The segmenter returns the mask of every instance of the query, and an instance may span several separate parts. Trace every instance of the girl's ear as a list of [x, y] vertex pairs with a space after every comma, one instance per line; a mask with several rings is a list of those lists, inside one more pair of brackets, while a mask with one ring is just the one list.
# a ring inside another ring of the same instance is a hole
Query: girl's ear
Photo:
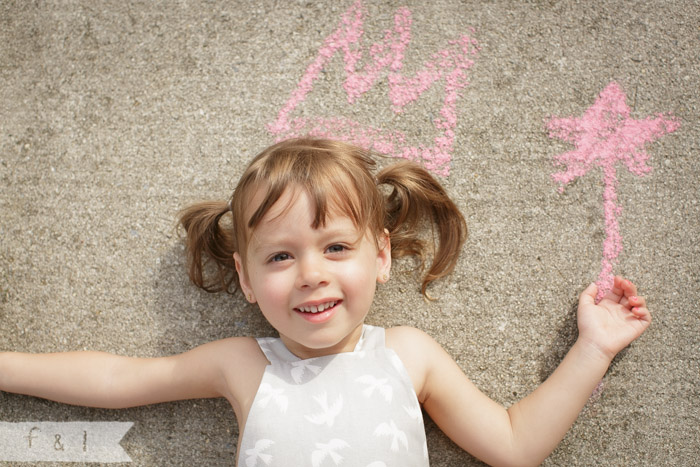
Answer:
[[233, 256], [237, 273], [238, 274], [239, 282], [241, 289], [245, 296], [247, 301], [255, 304], [256, 300], [249, 282], [247, 275], [243, 266], [242, 259], [238, 253], [239, 252], [234, 252]]
[[391, 267], [391, 243], [389, 233], [387, 229], [384, 229], [384, 233], [379, 239], [379, 248], [377, 258], [377, 282], [384, 284], [389, 280]]

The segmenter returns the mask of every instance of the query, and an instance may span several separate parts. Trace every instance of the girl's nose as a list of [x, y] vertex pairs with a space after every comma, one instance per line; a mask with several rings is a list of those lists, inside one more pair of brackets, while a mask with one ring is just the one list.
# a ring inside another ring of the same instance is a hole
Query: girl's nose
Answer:
[[309, 255], [302, 258], [298, 262], [299, 267], [297, 281], [297, 286], [300, 288], [314, 288], [328, 283], [327, 272], [324, 268], [322, 258], [319, 258], [314, 255]]

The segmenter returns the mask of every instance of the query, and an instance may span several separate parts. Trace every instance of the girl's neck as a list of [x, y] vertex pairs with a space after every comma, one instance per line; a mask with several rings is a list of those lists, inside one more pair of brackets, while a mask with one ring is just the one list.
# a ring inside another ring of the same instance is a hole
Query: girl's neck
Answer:
[[280, 338], [290, 352], [302, 360], [344, 353], [353, 352], [356, 348], [362, 336], [363, 328], [364, 323], [360, 323], [353, 331], [336, 344], [330, 347], [320, 348], [313, 348], [307, 347], [280, 334]]

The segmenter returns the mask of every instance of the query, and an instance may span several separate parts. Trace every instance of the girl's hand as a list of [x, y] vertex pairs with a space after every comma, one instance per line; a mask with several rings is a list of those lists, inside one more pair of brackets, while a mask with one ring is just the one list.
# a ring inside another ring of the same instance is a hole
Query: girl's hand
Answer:
[[615, 355], [643, 333], [651, 323], [651, 315], [648, 309], [644, 298], [637, 296], [636, 286], [622, 277], [615, 276], [613, 287], [596, 305], [595, 301], [597, 286], [592, 284], [582, 292], [579, 300], [578, 315], [579, 340], [590, 345], [611, 360]]

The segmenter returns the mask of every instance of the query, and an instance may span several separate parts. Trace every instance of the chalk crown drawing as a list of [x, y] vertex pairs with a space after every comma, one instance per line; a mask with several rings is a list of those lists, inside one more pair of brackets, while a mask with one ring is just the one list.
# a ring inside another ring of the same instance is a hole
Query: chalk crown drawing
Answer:
[[[356, 0], [342, 16], [339, 25], [325, 40], [316, 57], [310, 64], [288, 100], [280, 110], [275, 121], [268, 125], [268, 130], [281, 138], [307, 135], [345, 140], [365, 148], [396, 157], [419, 161], [428, 169], [439, 175], [448, 176], [455, 140], [455, 131], [458, 121], [456, 106], [459, 95], [467, 83], [467, 72], [472, 66], [479, 47], [475, 40], [464, 34], [449, 42], [447, 47], [434, 53], [412, 77], [406, 76], [402, 72], [405, 51], [411, 40], [412, 15], [409, 9], [402, 7], [395, 12], [393, 28], [387, 29], [382, 40], [367, 47], [362, 45], [364, 9], [361, 0]], [[337, 53], [342, 53], [346, 75], [343, 87], [351, 106], [386, 73], [389, 87], [388, 95], [393, 111], [398, 114], [439, 81], [445, 86], [442, 105], [433, 121], [435, 136], [430, 144], [411, 145], [403, 131], [366, 126], [349, 119], [331, 116], [310, 118], [291, 116], [312, 90], [316, 80]], [[357, 68], [364, 56], [364, 68]]]

